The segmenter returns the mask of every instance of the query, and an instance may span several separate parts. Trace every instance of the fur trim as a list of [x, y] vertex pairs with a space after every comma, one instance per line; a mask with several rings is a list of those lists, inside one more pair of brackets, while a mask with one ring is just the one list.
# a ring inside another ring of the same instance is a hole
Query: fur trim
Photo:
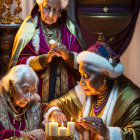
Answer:
[[111, 90], [111, 92], [107, 103], [103, 114], [102, 117], [103, 122], [108, 126], [110, 125], [111, 120], [114, 107], [117, 99], [118, 93], [118, 89], [117, 82], [115, 82]]
[[32, 39], [32, 44], [34, 48], [36, 53], [39, 54], [40, 38], [39, 36], [40, 32], [40, 29], [38, 29], [40, 28], [36, 29], [34, 37]]
[[118, 127], [108, 127], [109, 131], [109, 134], [110, 140], [122, 140], [121, 129]]
[[73, 53], [74, 57], [74, 68], [78, 70], [78, 66], [77, 59], [78, 53], [74, 52], [70, 52]]
[[76, 85], [75, 88], [76, 94], [80, 101], [83, 106], [84, 103], [86, 98], [86, 94], [84, 90], [80, 84]]
[[87, 100], [85, 108], [83, 113], [83, 117], [85, 117], [89, 116], [90, 111], [91, 107], [92, 97], [94, 96], [90, 95], [88, 97], [87, 95]]
[[80, 65], [80, 62], [84, 62], [92, 64], [96, 67], [98, 68], [96, 69], [102, 72], [108, 72], [108, 76], [111, 78], [115, 78], [119, 76], [124, 72], [124, 68], [122, 64], [121, 63], [117, 63], [116, 66], [112, 66], [106, 58], [105, 60], [105, 58], [98, 55], [94, 53], [86, 51], [84, 51], [80, 53], [77, 58], [77, 61]]

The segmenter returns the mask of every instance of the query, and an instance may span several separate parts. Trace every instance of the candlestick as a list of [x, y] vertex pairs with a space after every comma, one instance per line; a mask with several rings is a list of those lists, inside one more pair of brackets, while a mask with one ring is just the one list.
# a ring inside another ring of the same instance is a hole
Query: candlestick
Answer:
[[70, 136], [74, 134], [75, 128], [75, 124], [76, 123], [72, 122], [72, 118], [71, 117], [71, 122], [68, 122], [67, 125], [67, 136]]
[[58, 123], [54, 122], [50, 122], [49, 125], [49, 136], [57, 136], [58, 132]]
[[67, 128], [65, 127], [63, 127], [63, 123], [62, 122], [62, 127], [59, 127], [58, 130], [58, 136], [66, 136], [67, 134]]

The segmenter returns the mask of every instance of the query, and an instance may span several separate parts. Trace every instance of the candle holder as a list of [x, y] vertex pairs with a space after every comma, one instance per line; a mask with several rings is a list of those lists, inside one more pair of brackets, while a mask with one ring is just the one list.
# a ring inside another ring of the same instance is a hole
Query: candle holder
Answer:
[[14, 137], [16, 136], [6, 139], [3, 140], [31, 140], [29, 138], [23, 137]]
[[0, 23], [3, 17], [2, 16], [2, 15], [6, 10], [6, 8], [4, 4], [4, 0], [1, 0], [0, 3]]
[[23, 22], [23, 19], [19, 17], [19, 14], [22, 10], [21, 6], [20, 8], [21, 0], [16, 0], [17, 7], [14, 9], [14, 13], [15, 17], [13, 21], [15, 22], [13, 23], [20, 24]]
[[72, 136], [46, 136], [46, 140], [74, 140], [76, 139]]
[[13, 5], [13, 0], [5, 0], [6, 8], [6, 13], [2, 19], [2, 22], [0, 23], [5, 24], [10, 24], [13, 20], [13, 16], [10, 11], [11, 7], [12, 3]]

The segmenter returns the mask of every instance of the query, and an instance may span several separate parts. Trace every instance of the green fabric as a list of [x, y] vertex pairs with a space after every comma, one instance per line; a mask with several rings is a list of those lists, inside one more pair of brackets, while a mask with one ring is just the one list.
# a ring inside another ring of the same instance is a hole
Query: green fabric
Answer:
[[[123, 140], [140, 140], [140, 89], [137, 87], [129, 80], [126, 77], [122, 76], [117, 79], [119, 83], [119, 92], [118, 96], [113, 112], [112, 119], [110, 125], [112, 127], [119, 127], [121, 128], [122, 136]], [[70, 91], [63, 96], [56, 100], [51, 102], [48, 107], [49, 108], [52, 106], [58, 106], [68, 119], [72, 116], [73, 116], [75, 121], [78, 119], [78, 115], [82, 108], [82, 106], [76, 94], [74, 89]]]

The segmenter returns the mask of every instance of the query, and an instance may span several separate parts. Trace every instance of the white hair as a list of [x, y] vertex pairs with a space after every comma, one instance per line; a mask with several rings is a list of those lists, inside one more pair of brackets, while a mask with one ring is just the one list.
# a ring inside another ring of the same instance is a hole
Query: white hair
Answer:
[[38, 83], [38, 78], [36, 74], [32, 68], [30, 66], [26, 65], [22, 64], [24, 65], [19, 65], [15, 66], [9, 70], [9, 72], [4, 76], [0, 82], [0, 90], [2, 90], [2, 88], [7, 92], [8, 92], [10, 87], [9, 83], [10, 79], [13, 83], [14, 84], [15, 84], [21, 81], [21, 77], [22, 78], [24, 74], [29, 74], [33, 76], [34, 78], [35, 76], [36, 83], [36, 87]]
[[[61, 2], [61, 8], [64, 9], [67, 7], [69, 0], [60, 0]], [[40, 5], [46, 0], [36, 0], [37, 4]]]

